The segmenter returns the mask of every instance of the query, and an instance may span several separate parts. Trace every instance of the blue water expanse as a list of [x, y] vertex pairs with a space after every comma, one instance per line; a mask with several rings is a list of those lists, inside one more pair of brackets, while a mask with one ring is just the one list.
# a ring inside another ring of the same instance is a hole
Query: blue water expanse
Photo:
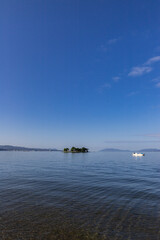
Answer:
[[130, 152], [119, 152], [121, 153], [107, 152], [72, 153], [52, 152], [14, 152], [0, 152], [0, 239], [6, 240], [11, 239], [117, 239], [133, 239], [156, 240], [160, 239], [160, 153], [148, 153], [143, 157], [136, 158], [132, 156]]

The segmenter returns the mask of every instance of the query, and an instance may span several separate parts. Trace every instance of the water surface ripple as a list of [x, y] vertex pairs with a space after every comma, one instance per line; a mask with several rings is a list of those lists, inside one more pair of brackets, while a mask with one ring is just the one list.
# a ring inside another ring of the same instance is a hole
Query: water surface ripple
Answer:
[[145, 157], [137, 158], [132, 157], [130, 153], [118, 153], [98, 152], [82, 154], [74, 154], [58, 152], [0, 152], [0, 239], [4, 240], [25, 239], [103, 239], [154, 240], [160, 239], [160, 153], [147, 153]]

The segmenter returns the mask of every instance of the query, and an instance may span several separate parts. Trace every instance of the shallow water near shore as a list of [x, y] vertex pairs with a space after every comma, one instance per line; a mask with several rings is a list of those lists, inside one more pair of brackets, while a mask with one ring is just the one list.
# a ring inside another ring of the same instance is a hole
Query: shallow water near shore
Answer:
[[138, 158], [132, 157], [131, 153], [127, 152], [118, 153], [108, 152], [79, 153], [45, 152], [16, 152], [0, 152], [0, 239], [4, 240], [25, 239], [85, 239], [121, 239], [136, 240], [141, 239], [156, 240], [160, 239], [160, 153], [148, 153], [143, 157]]

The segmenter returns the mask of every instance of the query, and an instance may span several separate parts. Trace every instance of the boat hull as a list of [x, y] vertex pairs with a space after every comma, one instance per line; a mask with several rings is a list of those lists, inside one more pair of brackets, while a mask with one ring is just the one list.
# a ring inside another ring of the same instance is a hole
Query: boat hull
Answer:
[[145, 154], [141, 153], [133, 153], [132, 156], [138, 157], [145, 156]]

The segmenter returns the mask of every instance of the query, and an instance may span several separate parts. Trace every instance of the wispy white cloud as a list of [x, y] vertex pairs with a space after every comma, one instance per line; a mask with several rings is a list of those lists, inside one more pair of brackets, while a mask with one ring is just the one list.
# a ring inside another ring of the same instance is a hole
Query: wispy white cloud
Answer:
[[110, 89], [111, 88], [111, 84], [107, 83], [106, 83], [102, 85], [101, 85], [98, 90], [100, 93], [104, 91], [106, 89]]
[[132, 77], [139, 76], [143, 75], [152, 71], [152, 68], [150, 67], [140, 66], [142, 67], [133, 67], [129, 73], [128, 72], [128, 76], [134, 76]]
[[102, 44], [99, 48], [101, 50], [99, 51], [105, 52], [109, 49], [108, 48], [107, 46]]
[[156, 83], [155, 86], [156, 88], [160, 88], [160, 77], [155, 77], [157, 78], [151, 79], [153, 80], [151, 81]]
[[111, 88], [111, 84], [107, 83], [102, 86], [104, 88]]
[[131, 92], [126, 96], [130, 97], [138, 94], [140, 92], [136, 91], [133, 91]]
[[153, 57], [147, 60], [145, 63], [140, 66], [133, 67], [129, 73], [128, 72], [128, 76], [136, 77], [137, 76], [141, 76], [152, 71], [154, 69], [150, 66], [153, 64], [160, 61], [160, 56], [157, 56]]
[[150, 65], [156, 62], [160, 61], [160, 56], [156, 56], [151, 58], [143, 65]]
[[111, 47], [111, 45], [115, 44], [117, 42], [122, 38], [120, 37], [116, 37], [118, 38], [114, 38], [110, 39], [105, 43], [101, 45], [100, 46], [98, 49], [104, 52], [108, 51]]
[[160, 77], [155, 77], [157, 78], [152, 79], [152, 82], [160, 82]]
[[110, 45], [115, 43], [121, 39], [120, 37], [116, 38], [110, 39], [107, 41], [108, 42], [106, 43]]
[[158, 88], [160, 88], [160, 82], [158, 82], [155, 86]]
[[118, 76], [116, 76], [111, 79], [115, 82], [118, 82], [120, 79], [120, 77]]

